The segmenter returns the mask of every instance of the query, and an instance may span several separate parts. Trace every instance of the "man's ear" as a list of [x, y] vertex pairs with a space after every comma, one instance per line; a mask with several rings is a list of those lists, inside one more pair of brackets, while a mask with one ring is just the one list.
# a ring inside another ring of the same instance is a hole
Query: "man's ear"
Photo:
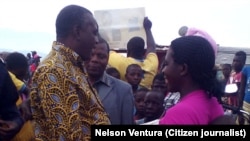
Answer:
[[76, 25], [72, 28], [74, 29], [72, 31], [74, 36], [78, 41], [80, 39], [81, 35], [81, 30], [82, 30], [80, 25]]
[[183, 76], [187, 75], [188, 73], [188, 68], [187, 64], [184, 64], [180, 65], [180, 75]]

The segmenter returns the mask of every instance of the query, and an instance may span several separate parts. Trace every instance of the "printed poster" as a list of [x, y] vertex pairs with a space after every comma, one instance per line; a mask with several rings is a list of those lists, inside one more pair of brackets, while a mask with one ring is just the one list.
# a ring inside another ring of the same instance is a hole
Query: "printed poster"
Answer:
[[140, 8], [136, 8], [118, 9], [104, 10], [100, 10], [94, 11], [94, 15], [98, 23], [99, 27], [99, 31], [101, 35], [109, 44], [111, 49], [114, 49], [119, 50], [119, 49], [123, 50], [127, 48], [126, 46], [129, 39], [135, 36], [139, 36], [143, 38], [146, 43], [146, 38], [145, 31], [143, 25], [143, 20], [145, 16], [145, 9], [141, 7]]

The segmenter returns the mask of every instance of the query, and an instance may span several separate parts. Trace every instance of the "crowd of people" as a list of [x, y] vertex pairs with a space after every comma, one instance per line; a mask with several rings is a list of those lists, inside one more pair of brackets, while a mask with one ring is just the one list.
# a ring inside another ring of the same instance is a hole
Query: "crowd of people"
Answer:
[[[167, 52], [162, 64], [159, 63], [156, 51], [156, 46], [151, 29], [153, 24], [149, 18], [145, 17], [142, 24], [145, 30], [146, 40], [138, 36], [132, 37], [127, 44], [127, 56], [122, 55], [111, 49], [108, 43], [98, 32], [98, 25], [92, 13], [87, 8], [76, 5], [68, 5], [59, 12], [56, 19], [56, 39], [53, 43], [50, 53], [41, 61], [37, 52], [33, 51], [26, 56], [18, 52], [12, 52], [1, 58], [0, 69], [0, 140], [27, 141], [36, 139], [42, 141], [53, 140], [80, 141], [91, 140], [91, 125], [140, 125], [155, 121], [153, 124], [162, 125], [199, 125], [222, 124], [248, 124], [241, 114], [236, 119], [228, 117], [228, 110], [223, 108], [223, 102], [243, 109], [249, 112], [250, 108], [250, 67], [245, 67], [246, 54], [243, 50], [236, 53], [231, 65], [223, 63], [222, 68], [224, 76], [223, 81], [216, 78], [217, 70], [215, 62], [218, 47], [212, 37], [206, 32], [200, 29], [184, 27], [179, 31], [181, 36], [173, 39]], [[224, 91], [229, 84], [237, 84], [237, 90], [233, 93]]]

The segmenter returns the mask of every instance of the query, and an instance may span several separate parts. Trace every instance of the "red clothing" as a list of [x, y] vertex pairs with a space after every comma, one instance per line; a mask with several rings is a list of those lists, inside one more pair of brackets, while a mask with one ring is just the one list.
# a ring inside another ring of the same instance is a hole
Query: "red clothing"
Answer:
[[30, 65], [30, 70], [32, 73], [36, 70], [36, 66], [34, 62], [33, 64]]
[[[240, 83], [241, 81], [242, 73], [240, 72], [238, 73], [235, 72], [231, 73], [231, 74], [227, 83], [228, 84], [236, 83]], [[231, 105], [238, 107], [238, 102], [237, 95], [232, 95], [234, 96], [229, 96], [228, 99], [228, 104]]]

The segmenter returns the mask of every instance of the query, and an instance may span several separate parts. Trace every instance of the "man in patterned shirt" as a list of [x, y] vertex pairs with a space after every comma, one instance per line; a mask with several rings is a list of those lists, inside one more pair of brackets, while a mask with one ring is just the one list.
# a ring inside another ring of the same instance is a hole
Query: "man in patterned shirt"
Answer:
[[62, 9], [58, 15], [56, 21], [56, 28], [57, 40], [53, 42], [52, 49], [51, 51], [39, 65], [34, 74], [31, 86], [31, 106], [33, 115], [35, 122], [35, 131], [37, 140], [50, 141], [60, 140], [71, 141], [85, 141], [91, 139], [91, 125], [110, 124], [110, 121], [96, 92], [89, 84], [83, 61], [88, 60], [91, 55], [91, 51], [94, 44], [98, 42], [97, 33], [98, 35], [98, 26], [91, 12], [87, 9], [83, 7], [75, 5], [69, 5]]

